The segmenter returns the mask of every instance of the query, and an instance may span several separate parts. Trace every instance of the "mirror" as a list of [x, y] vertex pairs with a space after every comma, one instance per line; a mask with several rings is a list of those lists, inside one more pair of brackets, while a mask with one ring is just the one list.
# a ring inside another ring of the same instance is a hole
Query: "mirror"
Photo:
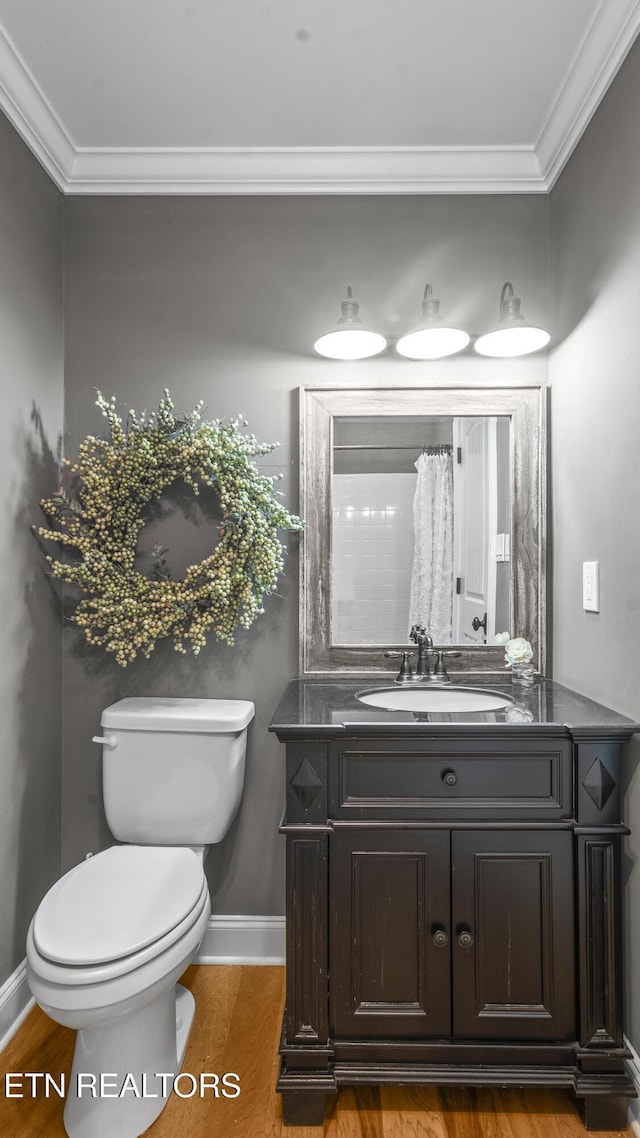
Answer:
[[339, 417], [334, 420], [333, 439], [331, 543], [331, 637], [334, 645], [395, 644], [406, 641], [415, 623], [427, 629], [439, 645], [491, 643], [496, 633], [509, 627], [510, 541], [509, 417], [416, 416], [412, 417]]
[[438, 645], [460, 648], [461, 658], [450, 661], [449, 672], [503, 671], [504, 651], [492, 643], [495, 632], [506, 630], [531, 640], [536, 668], [544, 672], [545, 550], [545, 445], [546, 389], [539, 386], [449, 388], [301, 389], [301, 514], [306, 520], [301, 567], [301, 673], [389, 671], [384, 651], [410, 646], [409, 631], [414, 622], [425, 625]]

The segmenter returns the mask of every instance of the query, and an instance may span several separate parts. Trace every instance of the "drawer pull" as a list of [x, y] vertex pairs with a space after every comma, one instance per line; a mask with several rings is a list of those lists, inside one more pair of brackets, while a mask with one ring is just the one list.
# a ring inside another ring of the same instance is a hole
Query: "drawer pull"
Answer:
[[448, 943], [449, 937], [444, 929], [439, 929], [434, 932], [433, 938], [433, 942], [436, 947], [445, 947]]
[[442, 779], [444, 783], [447, 787], [453, 787], [457, 785], [457, 776], [454, 770], [445, 770], [442, 774]]
[[473, 936], [469, 930], [462, 930], [458, 935], [458, 945], [462, 948], [470, 948], [473, 944]]

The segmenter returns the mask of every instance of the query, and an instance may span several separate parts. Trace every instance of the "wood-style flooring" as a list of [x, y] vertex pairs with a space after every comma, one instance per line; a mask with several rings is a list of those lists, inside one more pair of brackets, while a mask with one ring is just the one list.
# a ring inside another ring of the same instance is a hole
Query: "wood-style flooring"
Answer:
[[[193, 991], [198, 1007], [182, 1070], [197, 1075], [201, 1072], [238, 1073], [242, 1092], [238, 1098], [178, 1098], [173, 1094], [161, 1116], [147, 1132], [151, 1138], [409, 1138], [587, 1138], [569, 1092], [537, 1090], [459, 1089], [377, 1087], [345, 1088], [327, 1107], [324, 1127], [283, 1127], [279, 1095], [274, 1091], [278, 1065], [278, 1048], [284, 992], [284, 969], [276, 967], [193, 966], [181, 981]], [[70, 1072], [74, 1033], [53, 1023], [37, 1008], [32, 1011], [0, 1058], [0, 1135], [4, 1138], [66, 1138], [62, 1120], [63, 1102], [57, 1096], [16, 1099], [4, 1097], [5, 1072]], [[622, 1132], [600, 1132], [600, 1138], [621, 1138]]]

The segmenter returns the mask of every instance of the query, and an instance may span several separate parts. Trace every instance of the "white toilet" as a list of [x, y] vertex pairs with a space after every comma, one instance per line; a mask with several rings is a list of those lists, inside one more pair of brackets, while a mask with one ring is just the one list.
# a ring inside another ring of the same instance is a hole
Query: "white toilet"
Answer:
[[113, 836], [127, 845], [113, 846], [77, 865], [49, 890], [31, 922], [27, 939], [27, 980], [37, 1002], [53, 1020], [77, 1030], [73, 1067], [66, 1089], [64, 1124], [71, 1138], [136, 1138], [160, 1115], [182, 1061], [195, 1006], [192, 994], [175, 982], [197, 953], [210, 916], [210, 901], [203, 865], [207, 845], [220, 842], [233, 822], [243, 791], [247, 727], [254, 715], [254, 704], [243, 700], [126, 698], [110, 706], [102, 714], [103, 735], [93, 740], [103, 745], [103, 786], [105, 813]]

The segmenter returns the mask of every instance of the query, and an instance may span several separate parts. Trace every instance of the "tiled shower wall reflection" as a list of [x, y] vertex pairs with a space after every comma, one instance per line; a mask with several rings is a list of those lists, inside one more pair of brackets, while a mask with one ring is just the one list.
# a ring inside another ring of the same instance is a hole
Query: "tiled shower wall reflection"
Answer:
[[407, 643], [409, 626], [409, 597], [414, 545], [413, 522], [413, 504], [416, 482], [416, 473], [385, 474], [335, 474], [333, 480], [332, 615], [332, 641], [340, 644]]

